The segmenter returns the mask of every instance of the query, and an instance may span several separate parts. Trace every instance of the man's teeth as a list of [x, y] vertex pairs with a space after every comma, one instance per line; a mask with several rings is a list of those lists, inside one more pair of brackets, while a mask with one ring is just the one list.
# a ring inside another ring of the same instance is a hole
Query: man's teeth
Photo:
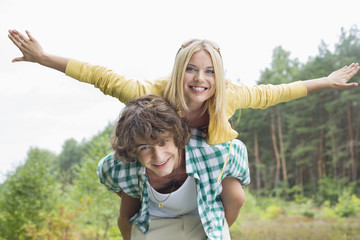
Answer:
[[201, 91], [205, 90], [205, 88], [203, 87], [192, 87], [194, 90]]
[[163, 165], [168, 161], [164, 161], [165, 162], [159, 164], [155, 164], [153, 165], [159, 166]]

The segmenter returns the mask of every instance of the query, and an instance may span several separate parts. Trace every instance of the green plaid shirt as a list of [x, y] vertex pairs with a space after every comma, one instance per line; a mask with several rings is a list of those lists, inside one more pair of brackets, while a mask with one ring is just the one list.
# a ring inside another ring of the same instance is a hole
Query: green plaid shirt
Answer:
[[[198, 211], [206, 234], [208, 239], [221, 239], [225, 219], [223, 206], [219, 196], [222, 190], [222, 184], [216, 180], [220, 174], [229, 151], [230, 142], [217, 145], [208, 145], [205, 141], [203, 133], [198, 130], [193, 130], [191, 138], [185, 149], [186, 163], [186, 171], [188, 175], [194, 177], [197, 185], [197, 189]], [[100, 182], [106, 186], [109, 191], [116, 192], [123, 191], [127, 194], [136, 198], [140, 198], [142, 203], [140, 211], [129, 220], [134, 223], [145, 233], [149, 230], [150, 216], [148, 210], [149, 198], [147, 186], [147, 177], [145, 174], [145, 167], [138, 161], [128, 163], [124, 163], [115, 159], [112, 153], [100, 160], [97, 169], [97, 173], [100, 179]], [[224, 170], [221, 180], [225, 177], [237, 177], [243, 186], [250, 183], [250, 177], [246, 147], [240, 140], [234, 139], [232, 145], [228, 162]]]

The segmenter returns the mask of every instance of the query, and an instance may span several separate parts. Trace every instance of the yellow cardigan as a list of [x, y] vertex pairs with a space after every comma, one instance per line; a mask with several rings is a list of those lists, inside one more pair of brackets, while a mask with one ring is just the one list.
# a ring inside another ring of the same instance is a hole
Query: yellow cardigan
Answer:
[[[238, 133], [233, 129], [228, 121], [238, 108], [259, 108], [263, 109], [276, 104], [296, 99], [307, 95], [307, 91], [303, 82], [299, 81], [288, 84], [274, 85], [259, 85], [250, 87], [243, 85], [236, 85], [227, 80], [226, 85], [226, 122], [226, 126], [216, 126], [213, 119], [214, 113], [214, 108], [209, 108], [209, 124], [207, 138], [207, 143], [211, 145], [223, 143], [231, 140], [237, 137]], [[165, 87], [168, 79], [159, 79], [153, 82], [149, 81], [141, 81], [127, 78], [112, 71], [104, 67], [90, 64], [71, 59], [67, 65], [65, 74], [82, 82], [91, 84], [98, 88], [105, 94], [118, 98], [122, 103], [127, 104], [130, 100], [146, 94], [153, 94], [163, 96]]]

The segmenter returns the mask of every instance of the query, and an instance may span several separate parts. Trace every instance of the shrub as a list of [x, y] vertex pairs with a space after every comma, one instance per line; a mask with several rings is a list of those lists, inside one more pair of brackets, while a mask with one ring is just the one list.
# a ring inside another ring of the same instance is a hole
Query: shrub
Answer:
[[272, 219], [280, 216], [283, 212], [282, 208], [279, 206], [275, 205], [271, 205], [267, 207], [263, 215], [262, 216], [263, 219]]
[[335, 214], [340, 217], [347, 217], [356, 216], [360, 209], [360, 200], [354, 195], [350, 189], [345, 189], [343, 193], [339, 196], [339, 201], [336, 205], [334, 209]]

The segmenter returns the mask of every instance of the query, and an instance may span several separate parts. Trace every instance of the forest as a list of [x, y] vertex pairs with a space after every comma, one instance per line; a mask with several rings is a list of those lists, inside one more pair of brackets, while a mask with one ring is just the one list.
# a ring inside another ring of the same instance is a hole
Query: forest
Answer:
[[[247, 201], [240, 213], [239, 221], [230, 228], [233, 239], [255, 239], [245, 237], [246, 221], [257, 221], [287, 216], [297, 216], [310, 219], [328, 218], [347, 222], [342, 229], [334, 229], [345, 239], [357, 239], [360, 227], [360, 194], [359, 183], [360, 169], [359, 165], [360, 153], [360, 87], [342, 91], [324, 90], [310, 94], [306, 97], [264, 109], [240, 109], [230, 120], [232, 125], [239, 133], [239, 139], [243, 141], [248, 149], [251, 183], [246, 188]], [[21, 239], [122, 239], [116, 223], [121, 198], [110, 192], [100, 183], [96, 174], [96, 166], [100, 159], [111, 152], [110, 136], [114, 126], [111, 122], [105, 129], [89, 139], [78, 142], [73, 139], [66, 140], [63, 144], [61, 153], [57, 155], [41, 147], [29, 149], [25, 162], [8, 174], [6, 179], [0, 186], [0, 240]], [[279, 46], [274, 48], [271, 63], [261, 74], [257, 84], [279, 84], [326, 76], [333, 71], [351, 63], [360, 61], [360, 30], [356, 25], [347, 30], [342, 29], [337, 43], [330, 48], [324, 41], [319, 43], [318, 54], [309, 58], [306, 63], [302, 63], [296, 58], [291, 58], [291, 52]], [[352, 81], [360, 82], [359, 72]], [[241, 85], [241, 79], [235, 82]]]

